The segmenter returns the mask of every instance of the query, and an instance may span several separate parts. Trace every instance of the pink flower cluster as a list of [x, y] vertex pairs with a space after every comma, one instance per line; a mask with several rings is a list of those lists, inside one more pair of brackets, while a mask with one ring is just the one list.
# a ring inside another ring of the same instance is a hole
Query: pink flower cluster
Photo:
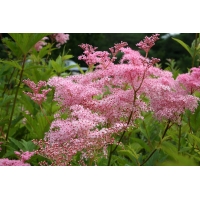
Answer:
[[85, 44], [80, 44], [82, 45], [78, 45], [84, 50], [84, 55], [79, 56], [78, 59], [81, 60], [85, 61], [87, 65], [88, 65], [90, 69], [91, 68], [96, 64], [98, 63], [99, 65], [99, 63], [104, 64], [105, 67], [110, 61], [109, 54], [109, 53], [105, 51], [101, 52], [102, 51], [94, 51], [98, 48], [96, 47], [91, 46], [93, 45]]
[[[56, 34], [52, 34], [48, 37], [50, 37], [57, 42], [56, 47], [59, 48], [69, 40], [69, 34], [59, 33], [54, 33]], [[46, 43], [45, 40], [49, 40], [49, 38], [47, 37], [43, 37], [45, 38], [41, 38], [43, 39], [39, 41], [34, 45], [34, 48], [38, 51], [40, 51], [43, 47], [43, 46], [47, 45], [47, 41]]]
[[36, 153], [27, 151], [25, 152], [19, 152], [15, 151], [14, 153], [18, 156], [19, 156], [19, 160], [11, 160], [7, 158], [0, 159], [0, 166], [31, 166], [29, 165], [31, 164], [27, 163], [24, 162], [28, 160]]
[[43, 45], [44, 47], [47, 43], [44, 41], [50, 39], [48, 37], [44, 37], [43, 39], [37, 42], [34, 46], [34, 48], [38, 51], [40, 51], [43, 47]]
[[185, 111], [187, 109], [193, 112], [197, 108], [199, 99], [198, 98], [187, 93], [181, 86], [177, 78], [175, 81], [169, 73], [163, 74], [165, 73], [158, 75], [157, 76], [157, 77], [153, 79], [149, 79], [145, 80], [145, 91], [150, 101], [150, 106], [156, 118], [161, 121], [165, 119], [167, 119], [173, 122], [180, 124], [181, 122], [181, 116]]
[[112, 60], [110, 57], [110, 53], [106, 51], [94, 51], [98, 48], [88, 44], [83, 44], [79, 45], [84, 51], [84, 55], [79, 56], [78, 59], [81, 60], [85, 61], [89, 68], [93, 67], [95, 64], [99, 64], [98, 67], [99, 68], [106, 68], [109, 64], [110, 66], [112, 62], [115, 61], [117, 53], [121, 50], [120, 49], [128, 45], [126, 42], [122, 42], [118, 44], [115, 44], [115, 46], [111, 48], [110, 49], [112, 57]]
[[182, 88], [185, 88], [188, 94], [192, 94], [196, 91], [199, 91], [200, 93], [200, 67], [197, 68], [193, 67], [190, 72], [185, 74], [181, 74], [177, 77], [177, 81], [184, 87]]
[[19, 160], [10, 160], [7, 158], [2, 158], [4, 159], [0, 159], [0, 166], [30, 166], [30, 164], [29, 163], [25, 163]]
[[37, 85], [32, 81], [29, 79], [25, 80], [22, 81], [33, 91], [31, 92], [23, 92], [27, 95], [36, 103], [39, 105], [41, 105], [44, 100], [46, 100], [46, 96], [49, 91], [51, 91], [51, 88], [47, 89], [45, 89], [41, 90], [42, 92], [43, 93], [39, 93], [41, 88], [41, 87], [45, 87], [46, 85], [46, 81], [39, 81]]
[[53, 34], [53, 36], [55, 39], [57, 43], [56, 47], [59, 48], [60, 48], [60, 46], [66, 43], [69, 39], [69, 34], [59, 33], [55, 33], [57, 34]]
[[14, 153], [19, 157], [20, 161], [24, 162], [30, 159], [35, 153], [36, 152], [32, 152], [26, 151], [27, 152], [20, 151], [22, 152], [15, 151]]
[[[175, 123], [180, 123], [180, 117], [187, 109], [193, 112], [198, 105], [199, 98], [191, 95], [194, 91], [199, 90], [200, 84], [199, 78], [200, 76], [200, 68], [192, 68], [192, 72], [184, 76], [179, 75], [175, 81], [171, 72], [163, 70], [153, 65], [160, 60], [155, 58], [149, 59], [142, 56], [139, 52], [135, 51], [128, 47], [125, 48], [126, 43], [121, 43], [109, 49], [114, 57], [119, 50], [123, 52], [123, 56], [119, 64], [114, 64], [114, 59], [111, 59], [108, 52], [94, 51], [97, 49], [87, 44], [80, 45], [84, 50], [84, 55], [78, 58], [83, 60], [89, 65], [98, 64], [98, 69], [92, 72], [89, 72], [84, 75], [75, 75], [64, 78], [60, 77], [53, 77], [46, 83], [50, 86], [55, 88], [54, 100], [58, 102], [61, 107], [60, 113], [57, 113], [55, 119], [52, 123], [49, 132], [46, 133], [45, 140], [34, 141], [40, 147], [37, 153], [46, 157], [52, 160], [52, 165], [69, 165], [73, 158], [78, 152], [82, 152], [82, 160], [87, 159], [93, 159], [101, 150], [107, 155], [107, 145], [115, 142], [113, 135], [119, 135], [129, 127], [135, 125], [135, 120], [139, 118], [143, 118], [142, 112], [153, 112], [155, 117], [159, 120], [169, 120]], [[158, 38], [158, 33], [149, 38], [147, 36], [143, 41], [138, 44], [139, 48], [143, 48], [147, 53]], [[66, 112], [68, 116], [67, 120], [60, 118], [62, 112]]]
[[147, 55], [149, 51], [152, 47], [153, 46], [155, 45], [155, 40], [156, 42], [159, 38], [158, 39], [159, 35], [160, 34], [154, 34], [150, 37], [148, 37], [146, 36], [143, 41], [141, 41], [135, 45], [139, 47], [138, 48], [142, 49], [146, 52], [146, 56]]

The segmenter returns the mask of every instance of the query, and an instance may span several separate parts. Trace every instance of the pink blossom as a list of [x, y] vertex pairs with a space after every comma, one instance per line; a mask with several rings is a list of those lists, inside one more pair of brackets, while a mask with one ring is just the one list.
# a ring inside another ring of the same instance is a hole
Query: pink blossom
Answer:
[[45, 89], [41, 90], [42, 92], [43, 93], [39, 93], [41, 88], [42, 87], [46, 86], [46, 81], [39, 81], [37, 85], [32, 81], [29, 80], [31, 79], [26, 79], [28, 80], [23, 80], [23, 82], [33, 91], [31, 92], [23, 92], [27, 95], [36, 103], [39, 105], [41, 105], [44, 100], [46, 100], [46, 96], [49, 91], [51, 91], [50, 87], [49, 89]]
[[124, 53], [121, 60], [120, 59], [120, 63], [127, 63], [131, 64], [135, 66], [141, 66], [142, 64], [142, 58], [141, 54], [137, 51], [133, 50], [129, 47], [125, 48], [121, 48], [121, 51]]
[[45, 42], [45, 40], [48, 40], [48, 37], [43, 37], [45, 38], [41, 38], [43, 39], [39, 41], [34, 45], [34, 48], [38, 51], [40, 51], [43, 47], [44, 46], [48, 43]]
[[98, 48], [96, 47], [91, 46], [93, 45], [85, 44], [80, 44], [82, 45], [78, 45], [84, 50], [84, 55], [79, 56], [78, 59], [81, 60], [85, 61], [88, 66], [90, 67], [98, 63], [99, 64], [104, 64], [104, 66], [110, 62], [109, 53], [105, 51], [101, 52], [103, 51], [94, 51]]
[[122, 51], [120, 50], [129, 44], [126, 42], [122, 42], [121, 40], [121, 43], [118, 43], [114, 45], [115, 46], [108, 49], [111, 51], [113, 58], [112, 60], [114, 61], [116, 58], [117, 53], [120, 51]]
[[177, 81], [172, 78], [168, 77], [157, 77], [157, 78], [146, 80], [145, 84], [146, 86], [146, 94], [148, 98], [149, 96], [151, 110], [153, 111], [155, 116], [158, 120], [162, 120], [167, 119], [172, 121], [176, 123], [180, 123], [181, 118], [180, 117], [185, 111], [187, 109], [193, 112], [197, 108], [199, 99], [198, 98], [191, 95], [188, 95], [179, 84]]
[[59, 33], [55, 33], [57, 34], [53, 34], [53, 36], [58, 44], [55, 46], [58, 48], [60, 48], [60, 46], [66, 43], [69, 39], [69, 34]]
[[109, 53], [106, 51], [96, 51], [97, 47], [93, 47], [92, 45], [87, 44], [83, 44], [79, 45], [84, 51], [84, 55], [79, 56], [78, 59], [80, 60], [84, 60], [87, 64], [90, 67], [96, 64], [99, 64], [98, 68], [107, 68], [109, 64], [115, 60], [117, 54], [123, 47], [129, 45], [125, 42], [122, 42], [118, 44], [113, 45], [115, 46], [111, 48], [110, 49], [112, 56], [112, 60], [110, 57], [110, 53]]
[[159, 34], [153, 34], [152, 36], [148, 37], [146, 36], [143, 41], [141, 41], [135, 45], [137, 46], [141, 49], [143, 49], [146, 53], [147, 55], [149, 51], [152, 47], [153, 46], [155, 45], [155, 40], [156, 42], [159, 38], [158, 39]]
[[35, 153], [36, 152], [30, 152], [28, 151], [24, 152], [20, 151], [22, 152], [15, 151], [14, 153], [19, 157], [20, 161], [24, 162], [30, 159]]
[[200, 67], [197, 68], [193, 67], [189, 73], [183, 74], [178, 75], [177, 79], [176, 79], [186, 90], [189, 94], [193, 94], [196, 91], [200, 91]]
[[4, 158], [0, 159], [0, 166], [31, 166], [29, 165], [31, 164], [27, 163], [24, 162], [28, 160], [36, 153], [34, 152], [25, 151], [27, 152], [20, 152], [16, 151], [14, 152], [19, 158], [19, 160], [11, 160], [7, 158]]
[[23, 161], [17, 160], [10, 160], [7, 158], [2, 158], [4, 159], [0, 159], [0, 166], [30, 166], [30, 164], [28, 163], [24, 163]]

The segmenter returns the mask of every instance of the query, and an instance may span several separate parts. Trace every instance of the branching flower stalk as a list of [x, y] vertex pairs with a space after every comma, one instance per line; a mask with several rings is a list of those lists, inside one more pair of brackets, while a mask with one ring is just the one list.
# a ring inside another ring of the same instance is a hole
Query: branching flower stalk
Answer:
[[[167, 124], [162, 136], [160, 141], [158, 145], [159, 148], [159, 146], [162, 142], [162, 141], [164, 138], [167, 132], [173, 124], [173, 122], [170, 126], [170, 122], [172, 121], [168, 120]], [[148, 157], [144, 160], [142, 164], [139, 165], [142, 166], [143, 166], [153, 155], [157, 150], [157, 148], [155, 148]]]
[[35, 84], [32, 80], [31, 82], [28, 78], [27, 80], [23, 80], [23, 82], [33, 91], [31, 92], [23, 92], [27, 95], [36, 103], [39, 105], [41, 111], [49, 124], [51, 124], [44, 111], [42, 107], [42, 105], [41, 107], [43, 101], [46, 100], [46, 96], [49, 91], [51, 91], [50, 87], [49, 89], [42, 89], [41, 94], [40, 91], [41, 87], [47, 86], [46, 85], [46, 81], [39, 81], [38, 84]]
[[[127, 127], [129, 126], [131, 119], [133, 115], [133, 109], [135, 105], [136, 99], [136, 95], [138, 91], [141, 87], [144, 80], [145, 75], [146, 71], [147, 70], [145, 70], [140, 84], [138, 88], [135, 90], [134, 91], [134, 96], [132, 109], [127, 122]], [[122, 140], [122, 139], [124, 136], [127, 130], [128, 129], [125, 129], [122, 134], [114, 149], [113, 148], [113, 151], [111, 147], [110, 150], [111, 148], [108, 160], [108, 166], [110, 165], [111, 159], [112, 156], [114, 152], [115, 152], [119, 145]]]
[[[139, 41], [141, 42], [135, 45], [137, 46], [145, 51], [145, 56], [144, 60], [142, 60], [144, 66], [146, 66], [146, 68], [143, 73], [141, 81], [137, 89], [134, 88], [134, 85], [132, 85], [132, 87], [134, 91], [134, 96], [132, 109], [127, 122], [127, 127], [128, 127], [132, 117], [133, 113], [133, 109], [135, 105], [137, 92], [139, 91], [144, 81], [146, 73], [148, 70], [148, 68], [157, 62], [159, 62], [159, 59], [153, 59], [149, 61], [150, 60], [147, 60], [148, 53], [151, 48], [151, 47], [155, 45], [155, 41], [159, 39], [159, 37], [158, 39], [159, 34], [155, 34], [150, 37], [145, 37], [144, 41]], [[125, 134], [127, 129], [125, 129], [122, 134], [114, 149], [110, 148], [110, 152], [108, 160], [108, 167], [110, 164], [112, 155], [116, 150]]]

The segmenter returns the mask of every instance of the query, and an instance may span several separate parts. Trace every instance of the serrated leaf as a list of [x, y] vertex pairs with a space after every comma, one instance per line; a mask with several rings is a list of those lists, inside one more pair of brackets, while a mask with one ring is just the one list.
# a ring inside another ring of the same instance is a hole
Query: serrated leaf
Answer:
[[22, 56], [23, 54], [23, 52], [21, 50], [14, 41], [12, 41], [8, 38], [2, 38], [3, 43], [12, 51], [12, 54], [18, 58]]
[[30, 152], [36, 149], [36, 145], [30, 140], [31, 141], [26, 141], [22, 139], [21, 142], [23, 145], [25, 149], [25, 151], [30, 151]]
[[9, 141], [11, 141], [14, 145], [20, 149], [24, 150], [23, 149], [23, 145], [17, 140], [11, 137], [9, 137]]
[[14, 152], [15, 151], [17, 150], [15, 149], [10, 147], [9, 146], [7, 151], [3, 156], [3, 158], [7, 158], [11, 157], [16, 156]]
[[19, 48], [20, 48], [24, 55], [26, 55], [33, 46], [44, 37], [50, 34], [46, 33], [9, 33], [9, 34], [14, 40]]
[[10, 67], [14, 67], [20, 70], [22, 69], [22, 68], [17, 61], [5, 61], [7, 60], [3, 61], [5, 60], [0, 60], [0, 62], [6, 64]]

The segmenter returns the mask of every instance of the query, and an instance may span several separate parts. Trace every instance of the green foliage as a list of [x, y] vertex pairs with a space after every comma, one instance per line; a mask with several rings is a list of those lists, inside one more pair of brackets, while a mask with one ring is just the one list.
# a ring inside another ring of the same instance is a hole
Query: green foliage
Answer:
[[165, 154], [166, 153], [168, 156], [168, 157], [163, 163], [159, 163], [160, 165], [180, 166], [196, 166], [197, 164], [197, 162], [191, 156], [185, 155], [181, 153], [178, 153], [176, 148], [172, 143], [168, 142], [163, 142], [161, 148]]
[[191, 47], [190, 47], [184, 42], [183, 41], [176, 38], [171, 38], [177, 42], [183, 47], [187, 50], [190, 55], [192, 59], [192, 64], [191, 68], [192, 67], [199, 65], [200, 59], [200, 43], [199, 34], [196, 34], [196, 36], [195, 41], [194, 39], [191, 45]]
[[171, 71], [173, 75], [173, 78], [176, 79], [176, 78], [180, 73], [180, 71], [177, 65], [176, 66], [176, 61], [173, 59], [167, 59], [167, 61], [165, 63], [167, 67], [166, 66], [165, 70]]
[[8, 34], [12, 37], [16, 44], [19, 48], [24, 56], [25, 55], [26, 55], [33, 46], [44, 37], [50, 34], [46, 33], [37, 33], [39, 34], [33, 33], [10, 33]]
[[[16, 158], [14, 151], [16, 150], [31, 151], [32, 139], [43, 139], [46, 132], [48, 132], [54, 113], [58, 111], [59, 106], [52, 100], [54, 96], [53, 91], [48, 94], [48, 100], [40, 107], [26, 95], [23, 92], [31, 91], [22, 81], [25, 79], [29, 79], [36, 83], [41, 80], [46, 81], [51, 77], [57, 75], [61, 71], [55, 71], [51, 65], [49, 60], [52, 53], [56, 48], [53, 48], [53, 44], [48, 44], [38, 52], [33, 47], [36, 43], [49, 34], [43, 33], [45, 34], [25, 33], [21, 34], [15, 33], [9, 33], [10, 38], [3, 38], [2, 41], [6, 48], [10, 50], [10, 58], [4, 60], [0, 60], [0, 95], [0, 139], [3, 143], [2, 147], [3, 147], [2, 151], [0, 155], [2, 157]], [[58, 62], [58, 65], [64, 69], [60, 61], [71, 58], [72, 55], [63, 54], [62, 56], [58, 56], [58, 59], [53, 62]]]
[[192, 49], [186, 44], [182, 41], [178, 39], [174, 38], [171, 38], [176, 41], [180, 44], [180, 45], [186, 49], [191, 56], [192, 57], [193, 56]]

